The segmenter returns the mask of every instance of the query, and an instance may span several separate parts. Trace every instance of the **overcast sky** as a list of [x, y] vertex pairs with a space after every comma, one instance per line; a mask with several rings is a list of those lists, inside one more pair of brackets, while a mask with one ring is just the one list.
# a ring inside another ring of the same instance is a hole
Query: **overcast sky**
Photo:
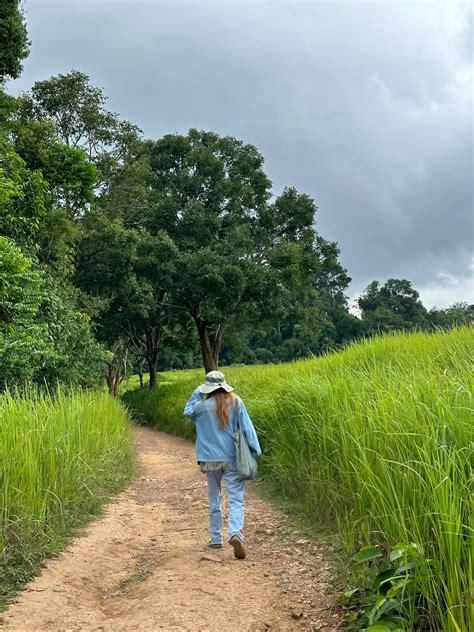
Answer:
[[109, 107], [140, 126], [148, 137], [157, 138], [168, 132], [186, 132], [191, 126], [234, 136], [256, 145], [266, 158], [266, 169], [277, 193], [288, 184], [311, 195], [318, 205], [317, 228], [322, 235], [340, 244], [342, 260], [353, 280], [348, 294], [356, 296], [374, 279], [410, 278], [427, 306], [446, 306], [460, 300], [474, 302], [473, 265], [473, 10], [470, 4], [405, 2], [179, 2], [26, 0], [27, 19], [32, 48], [21, 79], [8, 84], [12, 92], [28, 89], [36, 81], [77, 68], [87, 73], [109, 96]]

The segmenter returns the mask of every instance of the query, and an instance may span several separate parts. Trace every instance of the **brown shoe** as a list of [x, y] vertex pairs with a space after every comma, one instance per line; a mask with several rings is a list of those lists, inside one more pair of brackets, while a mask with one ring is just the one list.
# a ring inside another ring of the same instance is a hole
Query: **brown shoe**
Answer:
[[246, 556], [245, 548], [243, 543], [241, 539], [237, 536], [234, 536], [230, 539], [229, 544], [233, 547], [234, 551], [234, 556], [238, 559], [244, 559]]

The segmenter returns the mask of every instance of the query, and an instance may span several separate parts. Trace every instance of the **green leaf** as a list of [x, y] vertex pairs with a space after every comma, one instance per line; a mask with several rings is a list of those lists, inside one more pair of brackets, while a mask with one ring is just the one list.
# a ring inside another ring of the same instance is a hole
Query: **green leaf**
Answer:
[[390, 561], [394, 561], [404, 556], [408, 557], [412, 557], [419, 552], [419, 547], [414, 543], [408, 545], [402, 544], [397, 544], [395, 548], [391, 552], [389, 557]]
[[389, 558], [392, 562], [403, 557], [404, 553], [404, 552], [402, 549], [398, 548], [391, 550]]
[[407, 629], [399, 617], [391, 617], [382, 619], [365, 629], [365, 632], [386, 632], [387, 630], [401, 632]]
[[410, 570], [412, 570], [418, 566], [417, 562], [412, 561], [411, 562], [405, 563], [401, 565], [397, 568], [396, 573], [397, 575], [402, 574], [403, 574], [407, 575]]
[[395, 585], [391, 587], [386, 596], [390, 599], [397, 596], [411, 585], [413, 580], [405, 579], [401, 579], [403, 580], [398, 581]]
[[357, 563], [361, 563], [380, 558], [382, 557], [382, 553], [380, 551], [377, 547], [370, 546], [366, 546], [361, 548], [357, 554], [353, 556], [352, 560]]
[[356, 589], [350, 590], [345, 592], [338, 597], [338, 602], [343, 605], [346, 605], [350, 603], [352, 596], [358, 592], [359, 590], [357, 587]]
[[395, 573], [394, 569], [386, 569], [378, 574], [375, 579], [373, 585], [374, 588], [379, 588], [379, 589], [383, 588], [387, 589], [387, 586], [383, 586], [386, 584], [394, 577]]

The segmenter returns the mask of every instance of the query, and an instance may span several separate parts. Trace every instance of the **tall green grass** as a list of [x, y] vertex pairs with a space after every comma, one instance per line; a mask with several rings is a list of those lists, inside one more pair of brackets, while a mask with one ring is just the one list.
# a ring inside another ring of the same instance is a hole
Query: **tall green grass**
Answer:
[[[244, 399], [264, 445], [263, 468], [283, 496], [294, 500], [298, 510], [318, 523], [337, 528], [350, 552], [363, 544], [378, 544], [388, 548], [398, 543], [416, 543], [424, 553], [417, 580], [432, 629], [453, 632], [474, 630], [473, 597], [474, 593], [473, 482], [474, 439], [473, 396], [474, 375], [473, 366], [474, 332], [473, 328], [461, 328], [447, 333], [391, 335], [353, 345], [341, 353], [314, 360], [299, 361], [286, 365], [231, 368], [226, 370], [226, 377]], [[159, 428], [192, 438], [193, 428], [182, 416], [183, 406], [191, 391], [204, 378], [201, 370], [164, 375], [164, 382], [154, 393], [144, 389], [125, 393], [126, 402], [146, 421]]]
[[71, 535], [74, 529], [98, 513], [109, 495], [121, 489], [129, 479], [133, 470], [133, 450], [126, 412], [120, 402], [102, 393], [78, 392], [67, 394], [59, 392], [53, 396], [36, 392], [22, 398], [4, 394], [0, 399], [0, 603], [16, 587], [28, 578], [42, 557], [58, 552]]

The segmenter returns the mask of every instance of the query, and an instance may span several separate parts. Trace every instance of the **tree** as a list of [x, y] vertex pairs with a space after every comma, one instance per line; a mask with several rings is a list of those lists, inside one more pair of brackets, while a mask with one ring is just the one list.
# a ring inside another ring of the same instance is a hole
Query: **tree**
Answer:
[[405, 279], [389, 279], [381, 288], [379, 282], [373, 281], [357, 301], [362, 313], [362, 318], [366, 332], [371, 333], [379, 331], [391, 331], [419, 327], [424, 328], [427, 323], [427, 312], [419, 297], [419, 293], [412, 287], [411, 282]]
[[193, 319], [198, 334], [205, 371], [217, 369], [222, 342], [226, 332], [255, 322], [283, 317], [291, 305], [291, 298], [296, 288], [311, 284], [311, 278], [318, 268], [317, 245], [313, 224], [316, 208], [312, 199], [292, 189], [286, 189], [281, 196], [270, 202], [271, 184], [263, 170], [263, 159], [256, 148], [230, 137], [221, 138], [215, 133], [190, 130], [187, 136], [169, 135], [149, 146], [151, 170], [151, 212], [146, 229], [152, 233], [166, 230], [178, 250], [178, 274], [171, 290], [172, 304], [186, 310]]
[[27, 382], [55, 385], [59, 382], [87, 385], [96, 382], [104, 356], [104, 350], [97, 344], [90, 327], [89, 319], [78, 311], [64, 293], [57, 288], [55, 282], [37, 267], [32, 259], [24, 255], [19, 247], [7, 238], [0, 236], [0, 388], [22, 386]]
[[29, 48], [29, 42], [25, 23], [21, 9], [19, 0], [2, 0], [0, 7], [0, 85], [9, 77], [13, 79], [18, 78], [22, 69], [22, 60], [28, 56]]
[[[104, 373], [108, 389], [109, 394], [118, 397], [120, 386], [123, 380], [126, 375], [128, 355], [128, 348], [127, 341], [122, 338], [118, 338], [112, 345], [112, 348], [106, 361]], [[141, 376], [140, 382], [143, 387], [143, 381]]]
[[24, 255], [11, 239], [0, 236], [0, 390], [7, 385], [12, 386], [21, 384], [33, 378], [39, 367], [43, 356], [50, 354], [47, 326], [39, 320], [38, 316], [44, 296], [44, 287], [42, 275], [33, 268], [33, 261]]
[[46, 274], [45, 279], [45, 295], [39, 315], [42, 321], [47, 324], [52, 353], [48, 360], [40, 368], [36, 380], [40, 384], [48, 383], [54, 385], [58, 383], [79, 385], [84, 387], [95, 386], [100, 382], [102, 375], [102, 369], [106, 356], [106, 349], [97, 341], [91, 319], [88, 314], [78, 309], [76, 290], [72, 285], [66, 285]]
[[0, 233], [13, 239], [28, 254], [47, 267], [52, 276], [67, 278], [73, 266], [73, 250], [77, 218], [86, 213], [93, 200], [93, 191], [97, 176], [97, 169], [87, 159], [83, 150], [69, 147], [57, 139], [53, 126], [49, 121], [32, 119], [23, 99], [9, 100], [4, 122], [4, 133], [0, 135], [0, 148], [2, 157], [0, 171]]
[[2, 158], [0, 164], [0, 234], [13, 239], [26, 248], [31, 248], [35, 242], [43, 218], [46, 213], [45, 200], [47, 184], [41, 173], [29, 170], [22, 159], [15, 151], [4, 134], [0, 133], [0, 154]]
[[93, 297], [100, 299], [104, 305], [96, 319], [99, 337], [111, 348], [116, 348], [119, 340], [121, 350], [131, 350], [136, 357], [144, 357], [148, 365], [151, 388], [156, 385], [158, 359], [169, 330], [172, 326], [172, 316], [167, 301], [167, 287], [171, 286], [170, 276], [174, 274], [175, 247], [165, 232], [153, 236], [144, 231], [125, 227], [119, 219], [111, 221], [99, 213], [88, 216], [77, 253], [76, 283]]
[[37, 118], [51, 121], [60, 140], [69, 147], [84, 149], [89, 159], [97, 165], [101, 173], [101, 184], [106, 185], [107, 180], [133, 144], [139, 139], [140, 131], [138, 127], [126, 121], [121, 120], [116, 113], [108, 111], [105, 107], [107, 99], [102, 89], [91, 85], [89, 76], [79, 71], [74, 70], [67, 74], [60, 74], [49, 79], [35, 83], [30, 94], [25, 96], [33, 113]]
[[10, 120], [11, 132], [15, 149], [25, 162], [29, 169], [35, 171], [40, 170], [43, 176], [49, 185], [48, 192], [48, 200], [51, 207], [64, 209], [71, 219], [76, 219], [86, 212], [93, 200], [94, 187], [98, 179], [97, 169], [91, 162], [83, 148], [70, 146], [59, 138], [53, 124], [46, 118], [38, 118], [34, 116], [27, 98], [17, 98], [17, 107]]
[[[6, 98], [2, 116], [3, 129], [0, 133], [0, 233], [2, 237], [2, 272], [7, 274], [4, 288], [11, 293], [17, 278], [24, 294], [8, 298], [9, 311], [17, 314], [9, 323], [3, 318], [0, 348], [0, 365], [5, 383], [11, 386], [29, 381], [53, 384], [58, 382], [87, 384], [95, 380], [104, 351], [94, 338], [90, 320], [76, 305], [77, 295], [69, 280], [73, 265], [72, 247], [75, 234], [74, 216], [68, 212], [68, 205], [84, 211], [92, 200], [96, 169], [87, 161], [83, 150], [71, 148], [59, 142], [51, 124], [45, 121], [33, 120], [22, 115], [22, 100]], [[37, 293], [33, 292], [28, 279], [37, 279]]]
[[474, 324], [474, 305], [463, 302], [458, 302], [447, 308], [443, 309], [433, 308], [428, 313], [428, 318], [432, 328], [449, 328], [457, 326], [470, 325]]
[[169, 271], [168, 264], [172, 263], [173, 253], [168, 249], [171, 243], [163, 231], [153, 235], [145, 229], [149, 214], [149, 191], [147, 184], [150, 172], [148, 157], [143, 144], [137, 141], [132, 143], [123, 159], [110, 174], [107, 186], [102, 188], [97, 198], [95, 211], [87, 215], [80, 222], [81, 238], [78, 246], [76, 282], [94, 300], [103, 302], [94, 318], [98, 326], [98, 334], [113, 353], [113, 358], [107, 369], [115, 371], [115, 367], [123, 367], [124, 363], [120, 356], [130, 352], [139, 364], [142, 359], [147, 362], [150, 378], [150, 386], [154, 387], [157, 380], [157, 366], [164, 341], [171, 328], [170, 308], [166, 305]]
[[259, 350], [256, 358], [257, 362], [264, 358], [268, 361], [290, 361], [296, 358], [318, 355], [338, 348], [358, 335], [357, 328], [361, 322], [347, 312], [347, 300], [344, 294], [350, 279], [338, 260], [339, 250], [337, 244], [325, 241], [321, 236], [317, 236], [314, 243], [315, 267], [308, 283], [296, 287], [289, 297], [287, 313], [277, 324], [265, 323], [261, 331], [255, 329], [249, 340], [249, 348]]
[[[15, 99], [0, 89], [0, 379], [3, 385], [14, 387], [30, 381], [40, 384], [72, 383], [87, 385], [96, 379], [105, 357], [105, 351], [95, 340], [89, 316], [78, 309], [78, 293], [68, 280], [74, 267], [73, 250], [77, 219], [90, 210], [98, 170], [87, 157], [83, 147], [65, 143], [59, 138], [51, 118], [40, 112], [40, 105], [27, 97]], [[5, 0], [0, 7], [0, 85], [8, 77], [16, 78], [21, 70], [21, 62], [28, 52], [27, 34], [18, 1]], [[119, 140], [115, 140], [108, 152], [107, 159], [136, 129], [116, 119]]]

